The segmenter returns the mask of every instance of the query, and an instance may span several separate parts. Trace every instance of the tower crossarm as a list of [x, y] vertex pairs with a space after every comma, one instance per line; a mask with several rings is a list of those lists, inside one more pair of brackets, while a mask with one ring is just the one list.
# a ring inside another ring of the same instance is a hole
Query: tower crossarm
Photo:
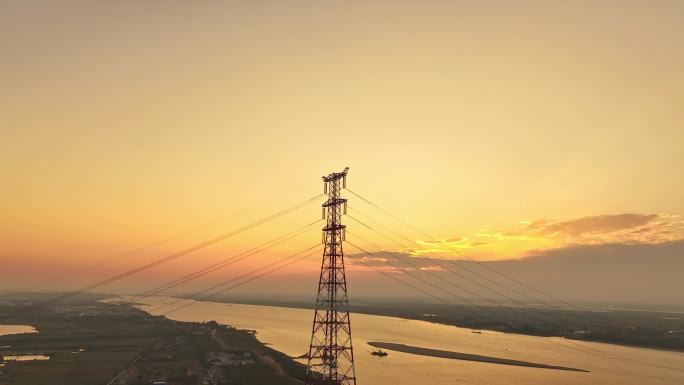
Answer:
[[336, 206], [342, 205], [347, 203], [347, 199], [341, 198], [332, 198], [334, 199], [329, 199], [321, 205], [325, 208], [327, 207]]
[[326, 182], [328, 182], [345, 178], [348, 173], [349, 167], [347, 167], [341, 172], [335, 172], [321, 178]]

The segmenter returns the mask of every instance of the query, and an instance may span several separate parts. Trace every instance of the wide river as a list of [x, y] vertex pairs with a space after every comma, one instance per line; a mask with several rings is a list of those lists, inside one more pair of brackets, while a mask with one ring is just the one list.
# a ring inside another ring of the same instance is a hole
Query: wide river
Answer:
[[[684, 384], [684, 353], [672, 352], [588, 342], [483, 331], [479, 335], [467, 329], [414, 320], [361, 314], [351, 314], [355, 354], [355, 367], [359, 385], [443, 385], [466, 384], [480, 385], [545, 384], [639, 385], [658, 384]], [[259, 340], [291, 356], [298, 356], [307, 352], [313, 315], [311, 310], [264, 306], [199, 302], [168, 315], [172, 319], [184, 321], [215, 321], [240, 328], [257, 330]], [[390, 351], [389, 356], [381, 358], [369, 355], [369, 341], [393, 342], [416, 346], [586, 369], [589, 373], [501, 365], [421, 356]], [[173, 300], [159, 297], [146, 299], [142, 308], [154, 315], [169, 310], [154, 308]]]

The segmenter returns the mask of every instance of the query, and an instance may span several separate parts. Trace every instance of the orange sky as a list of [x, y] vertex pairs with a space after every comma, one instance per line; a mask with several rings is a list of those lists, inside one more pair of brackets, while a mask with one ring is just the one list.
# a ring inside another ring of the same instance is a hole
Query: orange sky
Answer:
[[[108, 267], [113, 271], [198, 243], [321, 192], [320, 176], [350, 166], [349, 187], [437, 238], [436, 242], [403, 228], [417, 244], [401, 247], [375, 235], [373, 244], [418, 255], [434, 252], [449, 257], [462, 253], [478, 259], [520, 258], [535, 250], [594, 243], [658, 243], [682, 238], [684, 139], [684, 42], [683, 3], [678, 1], [516, 2], [381, 1], [377, 2], [306, 1], [233, 4], [118, 1], [113, 3], [16, 1], [0, 4], [1, 154], [0, 237], [2, 265], [18, 281], [38, 267], [42, 274], [85, 266], [179, 233], [283, 193], [283, 198]], [[178, 272], [239, 252], [318, 218], [321, 210], [314, 204], [288, 217], [163, 267]], [[321, 234], [315, 230], [242, 265], [247, 268], [319, 242]], [[348, 194], [351, 207], [376, 219], [388, 219]], [[350, 230], [371, 238], [373, 234], [347, 218]], [[316, 269], [314, 260], [294, 269]]]

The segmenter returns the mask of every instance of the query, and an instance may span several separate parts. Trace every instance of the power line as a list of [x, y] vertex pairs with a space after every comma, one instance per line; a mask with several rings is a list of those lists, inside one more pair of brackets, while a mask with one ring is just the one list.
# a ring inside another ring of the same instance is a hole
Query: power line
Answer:
[[[357, 257], [353, 255], [348, 255], [349, 257], [362, 264], [373, 269], [387, 277], [388, 277], [404, 285], [440, 301], [453, 306], [459, 306], [437, 295], [432, 294], [427, 291], [399, 279], [376, 267], [371, 265]], [[467, 299], [447, 291], [417, 276], [406, 270], [400, 270], [415, 279], [420, 281], [426, 284], [460, 300], [465, 303], [469, 304], [487, 312], [491, 313], [496, 316], [499, 314], [494, 313], [489, 309]], [[350, 240], [345, 240], [346, 243], [374, 259], [375, 256], [373, 254], [349, 241]], [[402, 269], [390, 262], [389, 264], [398, 269]]]
[[[453, 306], [458, 306], [449, 301], [431, 293], [419, 287], [404, 281], [362, 260], [357, 256], [349, 254], [348, 257], [365, 266], [370, 268], [391, 279], [402, 284], [403, 285], [420, 292], [425, 295], [438, 300], [438, 301], [446, 303]], [[347, 240], [344, 242], [346, 243], [371, 257], [375, 257], [371, 253], [358, 246]], [[470, 304], [474, 306], [480, 307], [481, 306], [473, 302], [469, 302], [468, 300], [464, 299], [463, 301]]]
[[[583, 349], [587, 349], [601, 355], [614, 359], [629, 362], [639, 363], [650, 366], [670, 369], [674, 369], [669, 367], [653, 364], [649, 364], [628, 358], [615, 355], [602, 351], [598, 349], [594, 349], [589, 347], [583, 347]], [[431, 240], [436, 241], [436, 239], [430, 236], [426, 233], [418, 229], [404, 221], [386, 211], [386, 210], [380, 208], [375, 204], [355, 193], [351, 191], [349, 191], [353, 194], [374, 207], [380, 211], [424, 235], [428, 236]], [[484, 266], [492, 270], [496, 270], [479, 262], [481, 261], [474, 260], [466, 256], [465, 257], [469, 260], [478, 264]], [[466, 268], [469, 271], [478, 276], [487, 280], [491, 280], [477, 273], [476, 273], [471, 270]], [[507, 277], [505, 273], [498, 272], [501, 276]], [[571, 305], [580, 310], [585, 310], [575, 305]], [[372, 230], [368, 225], [363, 224], [364, 226], [369, 228]], [[455, 264], [456, 264], [456, 261], [450, 261]], [[570, 340], [565, 340], [569, 343], [571, 343]], [[552, 340], [548, 340], [546, 341], [553, 342]], [[614, 322], [612, 319], [608, 321]], [[539, 301], [538, 298], [534, 300]], [[583, 315], [585, 313], [578, 313]], [[502, 287], [507, 288], [505, 285]], [[592, 315], [594, 313], [589, 313]], [[575, 345], [579, 345], [575, 343]], [[511, 290], [510, 288], [507, 289]]]
[[396, 216], [392, 214], [358, 194], [351, 190], [347, 189], [349, 192], [368, 204], [374, 207], [379, 211], [401, 223], [419, 233], [429, 238], [434, 240], [434, 238], [420, 229], [408, 223]]
[[[609, 322], [615, 322], [615, 320], [608, 319], [604, 317], [594, 313], [589, 310], [558, 298], [541, 290], [534, 288], [530, 285], [523, 282], [511, 276], [481, 262], [472, 258], [461, 252], [459, 254], [464, 258], [476, 264], [481, 267], [490, 271], [515, 283], [534, 291], [539, 294], [577, 310], [587, 312], [591, 315]], [[412, 225], [383, 209], [376, 204], [352, 191], [347, 189], [351, 193], [358, 197], [365, 202], [384, 214], [392, 218], [423, 235], [433, 241], [438, 242], [438, 240], [425, 232]], [[465, 269], [481, 278], [520, 295], [530, 298], [537, 302], [544, 303], [550, 307], [554, 307], [546, 302], [537, 298], [533, 298], [497, 281], [491, 279], [463, 266], [456, 261], [450, 260], [445, 261]], [[624, 326], [630, 327], [628, 324]]]
[[[531, 319], [538, 322], [545, 323], [546, 321], [536, 317], [523, 313], [524, 308], [521, 308], [506, 306], [494, 300], [477, 293], [445, 279], [437, 274], [435, 271], [426, 270], [425, 272], [440, 281], [458, 289], [469, 293], [480, 299], [490, 303], [498, 307], [504, 307], [515, 313]], [[379, 247], [364, 239], [357, 235], [355, 236], [376, 249], [380, 249]], [[407, 259], [403, 259], [402, 261], [416, 270], [418, 267]], [[380, 251], [380, 254], [390, 255], [389, 253]], [[401, 270], [408, 274], [410, 271]], [[512, 321], [516, 321], [511, 318], [508, 318]]]
[[[320, 219], [316, 221], [277, 237], [261, 245], [218, 262], [189, 274], [184, 275], [178, 278], [133, 297], [122, 301], [117, 301], [115, 307], [124, 306], [142, 300], [151, 296], [157, 295], [172, 288], [228, 266], [280, 244], [304, 234], [310, 227], [322, 221]], [[97, 334], [104, 335], [112, 329]], [[180, 301], [179, 300], [161, 307], [168, 306]], [[68, 328], [64, 325], [63, 329]]]
[[[546, 301], [538, 299], [510, 287], [477, 272], [467, 267], [460, 261], [446, 260], [432, 252], [428, 252], [433, 257], [429, 260], [449, 272], [458, 276], [484, 289], [496, 294], [520, 305], [526, 308], [527, 304], [500, 291], [492, 288], [445, 265], [447, 264], [457, 268], [498, 286], [504, 289], [529, 299], [546, 307], [552, 310], [560, 309], [550, 304]], [[603, 317], [596, 316], [592, 313], [585, 313], [585, 311], [581, 311], [575, 314], [587, 320], [591, 323], [598, 319], [605, 321], [612, 322], [629, 329], [631, 326], [617, 320], [610, 320]], [[388, 239], [403, 248], [407, 248], [407, 246], [372, 227], [349, 215], [351, 219], [356, 221], [372, 231], [373, 231]], [[379, 222], [364, 214], [357, 209], [353, 209], [354, 212], [362, 215], [376, 224], [399, 236], [404, 239], [408, 240], [408, 238], [395, 231], [390, 229]], [[571, 326], [573, 326], [570, 322], [553, 315], [552, 313], [546, 314], [541, 314]]]
[[[203, 301], [252, 281], [260, 278], [298, 262], [317, 253], [318, 251], [307, 254], [294, 260], [291, 259], [316, 248], [320, 247], [319, 243], [294, 254], [290, 255], [275, 262], [271, 263], [249, 272], [212, 286], [196, 293], [190, 296], [191, 301], [178, 307], [165, 312], [163, 315], [167, 315], [192, 305], [199, 301]], [[241, 279], [248, 277], [253, 274], [277, 265], [282, 263], [286, 263], [283, 265], [272, 269], [234, 285], [221, 289], [221, 287]], [[176, 302], [169, 304], [167, 304], [156, 309], [157, 311], [175, 303]], [[218, 288], [219, 290], [206, 295], [203, 295]]]
[[172, 281], [149, 290], [131, 299], [129, 302], [134, 302], [141, 299], [158, 294], [206, 275], [243, 260], [247, 258], [302, 235], [311, 227], [321, 222], [323, 220], [317, 220], [280, 236], [272, 240], [261, 245], [220, 261], [191, 273], [180, 277]]
[[[281, 198], [284, 194], [288, 194], [302, 189], [311, 185], [314, 181], [310, 181], [283, 193], [280, 193], [246, 208], [203, 224], [187, 229], [177, 234], [159, 241], [154, 242], [124, 253], [114, 256], [81, 269], [75, 270], [45, 281], [37, 282], [18, 290], [19, 291], [28, 291], [78, 275], [131, 256], [181, 238], [185, 236], [221, 223], [229, 219], [243, 214]], [[8, 294], [0, 295], [1, 298]]]
[[[615, 355], [596, 349], [584, 346], [574, 343], [575, 347], [572, 347], [561, 344], [549, 339], [542, 337], [542, 341], [546, 341], [572, 350], [577, 350], [586, 353], [600, 355], [612, 359], [625, 362], [633, 362], [643, 364], [648, 366], [652, 366], [673, 369], [668, 367], [650, 364]], [[353, 259], [360, 263], [377, 271], [385, 276], [394, 280], [404, 285], [420, 292], [433, 298], [452, 306], [457, 306], [457, 305], [439, 296], [433, 294], [427, 291], [403, 281], [396, 277], [373, 266], [352, 255], [348, 255]], [[348, 241], [345, 242], [371, 257], [374, 257], [374, 255], [360, 247], [359, 247]], [[496, 316], [500, 315], [493, 312], [491, 309], [483, 307], [471, 301], [467, 301], [468, 303], [488, 311]], [[505, 315], [502, 315], [506, 318], [513, 321], [513, 320]], [[405, 274], [410, 272], [403, 270]], [[569, 340], [565, 340], [569, 343], [573, 343]], [[454, 295], [448, 292], [446, 293]]]
[[[431, 274], [436, 278], [443, 282], [466, 291], [499, 307], [504, 307], [520, 315], [541, 323], [546, 323], [547, 321], [541, 319], [534, 315], [524, 313], [525, 310], [530, 311], [522, 306], [522, 308], [508, 307], [501, 304], [488, 298], [466, 289], [458, 285], [444, 279], [435, 274], [436, 272], [427, 270], [427, 273]], [[588, 347], [583, 348], [614, 359], [632, 362], [638, 362], [628, 358], [619, 356], [605, 352], [601, 350]], [[572, 327], [573, 325], [567, 321], [549, 314], [541, 313], [539, 314], [553, 321], [563, 323]], [[492, 312], [489, 308], [484, 308], [496, 316], [501, 315], [514, 323], [517, 321], [504, 314], [497, 314]], [[399, 268], [403, 272], [417, 279], [418, 279], [412, 272]], [[407, 260], [402, 260], [407, 264], [414, 268], [418, 267]], [[364, 240], [356, 235], [356, 237], [376, 248], [378, 247], [369, 242]], [[647, 365], [666, 368], [670, 367], [648, 364]], [[397, 268], [399, 267], [390, 262], [388, 263]], [[389, 255], [389, 253], [384, 252], [380, 252], [380, 254], [385, 254]], [[427, 283], [424, 279], [419, 279], [422, 282]], [[429, 284], [431, 286], [436, 287], [435, 285]], [[439, 290], [448, 293], [442, 289]], [[363, 251], [368, 254], [364, 249]]]
[[[517, 304], [521, 306], [526, 307], [528, 304], [481, 283], [461, 273], [450, 268], [444, 264], [440, 258], [431, 258], [430, 261], [446, 271], [451, 273], [493, 293]], [[365, 227], [374, 232], [393, 242], [401, 247], [406, 248], [406, 246], [378, 230], [373, 228], [350, 215], [347, 216], [351, 219], [361, 224]], [[456, 263], [455, 266], [486, 280], [492, 281]], [[478, 294], [472, 292], [471, 293], [490, 302], [499, 303], [485, 297], [482, 297]], [[450, 281], [446, 281], [438, 275], [435, 275], [436, 278], [453, 285]], [[380, 247], [369, 242], [364, 241], [375, 248], [380, 249]], [[565, 320], [561, 320], [561, 321], [570, 324]], [[552, 306], [552, 310], [556, 310], [556, 308]], [[494, 284], [499, 282], [493, 281]], [[522, 294], [515, 291], [515, 293]]]
[[297, 210], [313, 202], [324, 194], [320, 194], [265, 217], [227, 233], [172, 254], [157, 259], [143, 265], [86, 286], [74, 292], [66, 293], [37, 304], [34, 307], [44, 306], [56, 303], [72, 297], [120, 280], [149, 269], [176, 259], [234, 236], [271, 221], [284, 215]]

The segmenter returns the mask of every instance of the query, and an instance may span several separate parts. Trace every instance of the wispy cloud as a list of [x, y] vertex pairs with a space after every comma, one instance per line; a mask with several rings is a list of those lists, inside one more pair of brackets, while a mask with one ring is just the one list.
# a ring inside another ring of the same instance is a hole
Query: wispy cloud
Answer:
[[549, 237], [570, 244], [596, 244], [619, 243], [635, 244], [639, 243], [654, 244], [684, 239], [684, 223], [679, 216], [659, 214], [626, 214], [590, 216], [571, 220], [560, 221], [554, 220], [541, 220], [531, 223], [521, 232], [525, 234], [531, 234]]
[[571, 219], [543, 219], [521, 222], [522, 228], [511, 230], [497, 230], [487, 229], [468, 235], [455, 236], [442, 240], [418, 240], [415, 246], [400, 251], [415, 256], [453, 258], [464, 255], [479, 259], [494, 259], [517, 258], [528, 256], [531, 252], [571, 246], [613, 244], [657, 244], [684, 239], [684, 221], [677, 215], [621, 213], [591, 216]]
[[379, 269], [389, 272], [422, 271], [437, 270], [442, 270], [438, 263], [431, 258], [420, 257], [401, 252], [378, 251], [367, 254], [354, 255], [354, 258], [350, 259], [351, 264], [364, 267]]

